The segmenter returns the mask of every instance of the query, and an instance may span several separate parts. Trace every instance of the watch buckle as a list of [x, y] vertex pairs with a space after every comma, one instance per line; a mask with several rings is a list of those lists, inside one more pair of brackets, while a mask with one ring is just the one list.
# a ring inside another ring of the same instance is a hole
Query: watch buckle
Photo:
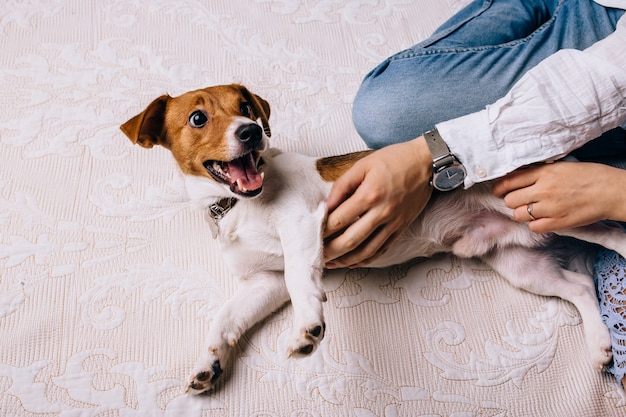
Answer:
[[447, 154], [442, 156], [435, 159], [433, 159], [433, 163], [432, 163], [434, 171], [437, 172], [446, 167], [451, 165], [456, 162], [456, 158], [452, 155], [451, 154]]

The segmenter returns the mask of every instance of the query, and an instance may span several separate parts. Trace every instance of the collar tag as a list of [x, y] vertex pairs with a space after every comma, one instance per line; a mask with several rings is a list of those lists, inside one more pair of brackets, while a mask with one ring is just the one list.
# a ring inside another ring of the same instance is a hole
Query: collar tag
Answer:
[[232, 198], [224, 198], [208, 206], [207, 210], [205, 213], [205, 220], [208, 224], [214, 239], [218, 236], [219, 232], [219, 221], [235, 206], [236, 199]]

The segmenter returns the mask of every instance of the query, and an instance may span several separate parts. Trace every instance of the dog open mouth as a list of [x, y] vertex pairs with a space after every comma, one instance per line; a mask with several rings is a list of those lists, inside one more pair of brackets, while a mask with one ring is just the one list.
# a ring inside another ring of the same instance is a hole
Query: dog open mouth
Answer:
[[259, 172], [257, 166], [258, 154], [251, 152], [231, 161], [227, 161], [206, 160], [203, 164], [209, 174], [218, 182], [229, 185], [232, 192], [245, 197], [252, 197], [258, 195], [262, 190], [264, 174]]

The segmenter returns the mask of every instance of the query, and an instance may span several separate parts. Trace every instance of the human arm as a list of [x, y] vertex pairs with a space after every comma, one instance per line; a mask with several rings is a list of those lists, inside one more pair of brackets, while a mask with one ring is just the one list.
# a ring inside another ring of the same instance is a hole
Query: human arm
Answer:
[[[494, 195], [504, 196], [505, 205], [514, 210], [515, 219], [522, 222], [529, 222], [530, 230], [540, 233], [576, 227], [607, 219], [626, 222], [626, 170], [596, 163], [574, 162], [557, 162], [553, 164], [549, 164], [518, 170], [495, 183], [493, 190]], [[529, 203], [533, 203], [532, 213], [536, 220], [530, 218], [527, 209]]]
[[619, 21], [614, 33], [583, 51], [571, 50], [562, 50], [549, 57], [532, 69], [517, 82], [506, 96], [479, 112], [438, 124], [437, 128], [448, 145], [464, 164], [468, 172], [465, 184], [467, 188], [475, 183], [498, 178], [520, 167], [541, 161], [558, 159], [607, 131], [624, 123], [626, 119], [626, 16]]
[[[620, 20], [615, 32], [584, 51], [563, 50], [543, 61], [525, 75], [506, 96], [482, 111], [438, 124], [439, 132], [451, 150], [467, 169], [466, 188], [478, 182], [499, 178], [520, 167], [541, 161], [557, 159], [626, 121], [626, 17]], [[384, 160], [388, 154], [377, 151], [368, 157], [368, 166], [357, 164], [334, 185], [328, 201], [330, 210], [326, 235], [335, 237], [326, 241], [325, 260], [336, 260], [331, 266], [350, 266], [366, 264], [374, 250], [386, 247], [382, 240], [396, 235], [422, 211], [430, 195], [425, 177], [427, 170], [429, 179], [432, 159], [424, 146], [413, 161], [407, 161], [406, 157], [389, 165], [399, 178], [410, 177], [419, 171], [418, 182], [421, 193], [395, 188], [394, 182], [375, 179], [375, 172], [386, 172], [376, 168], [376, 159]], [[408, 215], [397, 207], [407, 207]], [[390, 195], [394, 195], [394, 200], [385, 201]], [[367, 215], [371, 208], [377, 214]], [[343, 207], [350, 200], [350, 209]], [[365, 199], [368, 194], [378, 198]], [[344, 234], [335, 235], [346, 227]], [[353, 193], [353, 197], [340, 203]]]

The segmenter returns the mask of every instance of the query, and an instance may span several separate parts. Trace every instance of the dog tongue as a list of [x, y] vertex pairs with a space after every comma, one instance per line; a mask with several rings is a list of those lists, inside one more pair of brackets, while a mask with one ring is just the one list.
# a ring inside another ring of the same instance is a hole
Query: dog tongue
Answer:
[[232, 161], [227, 164], [228, 168], [228, 173], [231, 179], [231, 186], [238, 188], [239, 190], [243, 192], [256, 190], [262, 187], [263, 183], [263, 177], [257, 170], [252, 154], [247, 154], [247, 155]]

